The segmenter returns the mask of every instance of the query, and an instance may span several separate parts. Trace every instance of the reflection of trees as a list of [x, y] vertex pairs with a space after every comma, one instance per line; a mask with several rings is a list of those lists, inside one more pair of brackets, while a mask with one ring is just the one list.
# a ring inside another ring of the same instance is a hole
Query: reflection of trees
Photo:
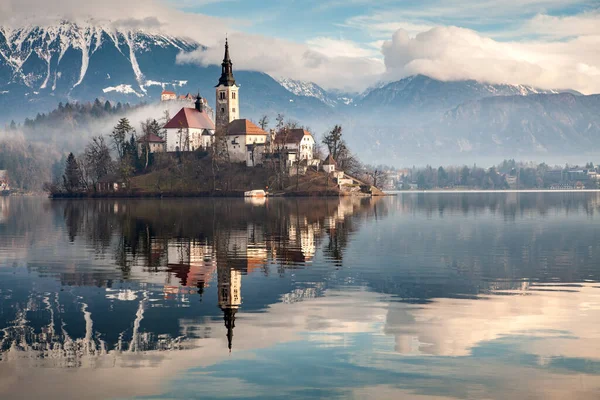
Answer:
[[457, 193], [447, 192], [445, 193], [405, 193], [399, 196], [398, 200], [405, 209], [414, 212], [424, 212], [431, 216], [437, 214], [442, 217], [446, 212], [460, 211], [466, 215], [471, 213], [475, 215], [485, 213], [498, 214], [512, 220], [519, 216], [530, 214], [545, 216], [552, 210], [563, 210], [567, 213], [582, 210], [589, 216], [600, 211], [600, 194], [596, 193], [559, 192], [553, 193], [517, 193], [511, 192], [479, 193]]
[[[326, 243], [323, 249], [326, 259], [339, 266], [351, 234], [359, 228], [354, 220], [359, 215], [384, 216], [387, 212], [381, 204], [374, 208], [375, 199], [318, 199], [271, 199], [263, 206], [255, 206], [251, 203], [228, 199], [159, 200], [77, 201], [52, 204], [56, 208], [61, 209], [70, 242], [80, 239], [85, 246], [93, 249], [100, 258], [112, 253], [112, 260], [119, 270], [121, 279], [129, 279], [134, 270], [157, 273], [172, 273], [187, 287], [189, 274], [210, 274], [197, 270], [210, 267], [201, 265], [202, 261], [196, 260], [197, 268], [190, 268], [191, 261], [172, 263], [167, 252], [173, 241], [185, 243], [195, 253], [208, 251], [198, 249], [199, 243], [212, 248], [218, 263], [226, 263], [246, 274], [256, 270], [268, 275], [270, 265], [276, 264], [279, 274], [284, 274], [287, 269], [303, 268], [311, 262], [324, 239]], [[199, 291], [203, 291], [205, 282], [195, 279]], [[168, 277], [165, 284], [173, 285]]]

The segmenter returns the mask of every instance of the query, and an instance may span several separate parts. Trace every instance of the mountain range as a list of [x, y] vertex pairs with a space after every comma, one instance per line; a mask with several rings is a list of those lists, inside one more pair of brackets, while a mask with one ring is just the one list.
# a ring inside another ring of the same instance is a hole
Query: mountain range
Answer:
[[[445, 82], [419, 75], [392, 82], [383, 82], [361, 93], [344, 93], [323, 88], [314, 83], [267, 75], [262, 72], [235, 70], [235, 51], [232, 47], [235, 77], [240, 87], [242, 115], [256, 120], [265, 113], [273, 118], [279, 112], [310, 126], [320, 133], [335, 123], [343, 124], [350, 145], [369, 161], [385, 161], [391, 163], [433, 162], [449, 152], [460, 157], [479, 156], [579, 154], [593, 152], [595, 141], [600, 135], [600, 102], [597, 96], [584, 96], [574, 91], [539, 89], [523, 85], [492, 84], [470, 80]], [[137, 103], [159, 101], [161, 90], [168, 89], [181, 94], [199, 92], [211, 101], [221, 67], [177, 63], [179, 53], [205, 49], [202, 44], [189, 39], [138, 30], [119, 30], [109, 25], [62, 23], [47, 27], [34, 26], [15, 28], [0, 27], [0, 122], [17, 120], [56, 108], [58, 102], [104, 100]]]

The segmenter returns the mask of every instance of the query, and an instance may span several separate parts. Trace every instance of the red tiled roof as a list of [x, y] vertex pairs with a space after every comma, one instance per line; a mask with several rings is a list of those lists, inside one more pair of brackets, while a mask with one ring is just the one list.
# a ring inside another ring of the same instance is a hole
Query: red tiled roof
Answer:
[[175, 95], [177, 94], [171, 91], [163, 90], [164, 91], [160, 94], [165, 95]]
[[144, 136], [138, 140], [139, 142], [150, 143], [163, 143], [166, 141], [165, 140], [158, 136], [154, 134], [150, 134]]
[[203, 129], [214, 130], [215, 126], [213, 122], [205, 111], [200, 112], [193, 108], [187, 108], [183, 107], [164, 127], [166, 129], [173, 129], [188, 128]]
[[289, 143], [296, 144], [300, 143], [302, 139], [306, 136], [311, 136], [310, 132], [303, 129], [291, 129], [287, 131], [287, 134], [283, 133], [278, 134], [275, 138], [275, 143]]
[[259, 127], [250, 121], [246, 119], [238, 119], [233, 121], [228, 125], [227, 130], [227, 135], [267, 135], [267, 133]]

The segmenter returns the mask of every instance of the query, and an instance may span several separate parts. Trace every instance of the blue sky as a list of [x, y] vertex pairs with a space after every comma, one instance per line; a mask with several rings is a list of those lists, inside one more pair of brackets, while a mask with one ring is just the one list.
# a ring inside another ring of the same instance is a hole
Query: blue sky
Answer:
[[381, 0], [376, 2], [365, 0], [284, 0], [280, 1], [270, 0], [259, 1], [243, 0], [188, 0], [184, 2], [171, 2], [173, 6], [185, 11], [199, 13], [222, 18], [233, 18], [240, 21], [236, 28], [246, 32], [288, 39], [297, 42], [306, 42], [319, 36], [354, 41], [364, 46], [378, 40], [386, 40], [399, 27], [414, 33], [436, 26], [452, 25], [475, 30], [499, 38], [528, 38], [538, 35], [534, 32], [521, 30], [535, 15], [571, 16], [600, 10], [600, 2], [587, 0], [526, 0], [522, 1], [466, 0], [451, 1], [429, 0]]

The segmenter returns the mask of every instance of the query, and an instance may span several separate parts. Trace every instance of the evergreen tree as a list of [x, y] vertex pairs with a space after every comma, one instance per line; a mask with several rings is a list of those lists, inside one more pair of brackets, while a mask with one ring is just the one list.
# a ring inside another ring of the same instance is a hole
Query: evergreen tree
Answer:
[[119, 159], [123, 159], [124, 153], [124, 147], [126, 139], [131, 134], [135, 133], [135, 129], [131, 125], [127, 118], [121, 118], [116, 126], [115, 126], [111, 135], [113, 142], [114, 147], [117, 152]]
[[65, 172], [63, 176], [63, 185], [65, 189], [68, 193], [72, 193], [80, 191], [82, 188], [82, 176], [80, 168], [78, 163], [73, 153], [70, 153], [66, 161]]

